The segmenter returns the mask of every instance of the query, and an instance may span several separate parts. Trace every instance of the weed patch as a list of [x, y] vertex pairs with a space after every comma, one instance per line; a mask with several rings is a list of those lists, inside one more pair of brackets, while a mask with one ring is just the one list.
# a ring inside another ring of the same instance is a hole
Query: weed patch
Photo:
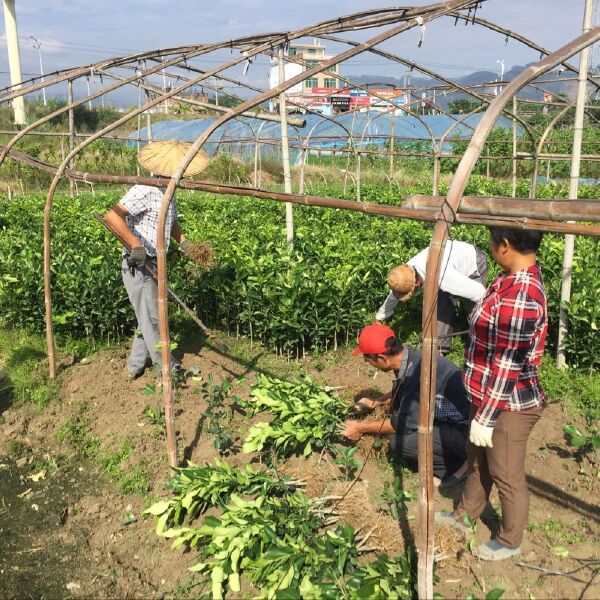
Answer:
[[70, 418], [58, 431], [56, 435], [57, 440], [68, 444], [75, 453], [83, 458], [96, 458], [100, 451], [100, 440], [92, 434], [90, 421], [85, 415], [87, 407], [82, 403], [77, 413]]

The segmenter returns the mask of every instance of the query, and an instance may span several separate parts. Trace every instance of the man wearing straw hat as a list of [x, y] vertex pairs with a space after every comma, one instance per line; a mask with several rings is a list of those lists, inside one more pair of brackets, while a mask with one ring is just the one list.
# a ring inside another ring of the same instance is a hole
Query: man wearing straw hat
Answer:
[[[438, 347], [441, 355], [445, 355], [450, 351], [451, 336], [456, 318], [456, 305], [458, 296], [468, 315], [476, 301], [484, 295], [487, 272], [487, 261], [482, 251], [474, 246], [463, 241], [448, 240], [443, 253], [437, 305], [438, 335]], [[408, 301], [423, 283], [426, 277], [426, 267], [429, 247], [418, 253], [405, 264], [395, 267], [388, 273], [388, 285], [392, 290], [375, 315], [376, 322], [391, 318], [398, 303]]]
[[[158, 221], [164, 190], [155, 186], [135, 185], [105, 215], [105, 220], [125, 244], [121, 269], [123, 281], [137, 320], [137, 329], [127, 363], [128, 379], [133, 380], [143, 375], [149, 357], [153, 364], [161, 365], [161, 353], [157, 346], [160, 339], [158, 313], [158, 290], [156, 281], [150, 273], [156, 271]], [[155, 175], [171, 177], [182, 161], [191, 145], [174, 141], [161, 141], [149, 144], [141, 150], [138, 156], [139, 163]], [[176, 201], [173, 197], [167, 216], [165, 232], [165, 242], [168, 250], [170, 236], [174, 238], [183, 254], [189, 254], [190, 244], [183, 233], [177, 219]], [[206, 154], [200, 150], [186, 170], [185, 176], [195, 175], [205, 170], [209, 162]], [[172, 356], [172, 368], [176, 369], [180, 366]]]

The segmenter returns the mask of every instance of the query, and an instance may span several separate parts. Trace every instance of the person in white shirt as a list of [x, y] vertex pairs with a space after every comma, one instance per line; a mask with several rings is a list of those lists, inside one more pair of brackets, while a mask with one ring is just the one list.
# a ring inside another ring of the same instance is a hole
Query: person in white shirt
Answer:
[[[461, 298], [461, 304], [469, 314], [477, 300], [484, 295], [487, 272], [487, 261], [483, 251], [468, 243], [449, 239], [445, 246], [440, 271], [437, 312], [437, 322], [438, 346], [440, 354], [444, 355], [449, 352], [456, 315], [457, 298]], [[422, 286], [426, 276], [426, 267], [429, 248], [425, 248], [406, 263], [391, 270], [388, 276], [388, 284], [392, 290], [375, 315], [376, 322], [386, 320], [393, 315], [398, 302], [404, 302], [410, 299], [418, 288]]]

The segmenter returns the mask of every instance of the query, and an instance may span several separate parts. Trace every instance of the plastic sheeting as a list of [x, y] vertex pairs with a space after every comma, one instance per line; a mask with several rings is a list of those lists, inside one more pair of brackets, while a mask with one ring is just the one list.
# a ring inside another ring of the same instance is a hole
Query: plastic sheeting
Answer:
[[[395, 114], [372, 111], [347, 113], [328, 118], [318, 115], [305, 115], [306, 123], [304, 127], [288, 126], [291, 161], [297, 164], [300, 159], [302, 146], [313, 152], [325, 152], [352, 146], [348, 141], [351, 135], [355, 147], [382, 146], [387, 143], [392, 132], [392, 119], [396, 147], [423, 142], [422, 152], [430, 149], [432, 142], [438, 145], [445, 133], [444, 150], [450, 149], [452, 138], [469, 139], [484, 113], [479, 113], [466, 117], [463, 122], [457, 123], [465, 115], [427, 115], [419, 117]], [[228, 122], [211, 134], [204, 147], [205, 151], [210, 155], [223, 151], [246, 160], [254, 157], [257, 142], [262, 158], [278, 159], [281, 152], [280, 148], [281, 132], [279, 123], [243, 117]], [[183, 121], [161, 121], [152, 124], [152, 140], [175, 140], [192, 142], [217, 120], [212, 118]], [[494, 127], [511, 128], [512, 122], [502, 116]], [[140, 131], [140, 137], [145, 138], [147, 133], [145, 128]]]

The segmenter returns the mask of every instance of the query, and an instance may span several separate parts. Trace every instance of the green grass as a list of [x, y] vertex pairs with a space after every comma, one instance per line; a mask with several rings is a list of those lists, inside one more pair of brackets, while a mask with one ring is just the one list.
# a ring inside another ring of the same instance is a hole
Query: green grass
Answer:
[[0, 359], [3, 369], [0, 373], [0, 407], [12, 404], [18, 406], [24, 403], [31, 402], [43, 409], [54, 399], [58, 397], [60, 388], [58, 382], [49, 379], [47, 371], [45, 341], [42, 336], [28, 333], [6, 326], [0, 326]]
[[145, 494], [149, 488], [148, 474], [145, 468], [141, 465], [123, 468], [122, 464], [130, 457], [134, 449], [130, 442], [125, 442], [118, 450], [101, 458], [99, 462], [102, 466], [105, 472], [115, 480], [120, 491], [125, 494], [134, 493]]
[[100, 440], [92, 434], [90, 421], [85, 415], [87, 408], [83, 403], [76, 414], [66, 421], [56, 434], [57, 440], [66, 443], [79, 456], [83, 458], [96, 458], [100, 451]]
[[568, 524], [562, 523], [553, 518], [549, 518], [541, 522], [527, 525], [527, 531], [540, 531], [546, 538], [548, 543], [553, 546], [559, 544], [576, 544], [584, 541], [589, 537], [590, 533], [588, 526], [584, 519], [577, 519]]
[[588, 425], [597, 423], [600, 418], [600, 373], [596, 371], [567, 369], [558, 371], [552, 357], [546, 354], [543, 359], [540, 371], [540, 377], [543, 388], [551, 402], [562, 402], [572, 414], [584, 417]]

